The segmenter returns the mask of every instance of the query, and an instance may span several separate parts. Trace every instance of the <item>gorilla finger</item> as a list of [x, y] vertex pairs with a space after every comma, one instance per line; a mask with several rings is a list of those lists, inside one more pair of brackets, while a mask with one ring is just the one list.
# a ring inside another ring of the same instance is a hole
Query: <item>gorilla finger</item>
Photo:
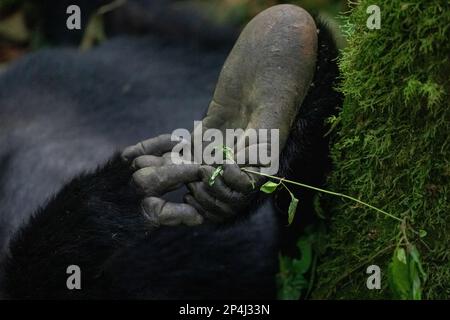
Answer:
[[191, 194], [187, 193], [188, 194], [185, 194], [183, 198], [184, 202], [190, 205], [196, 209], [201, 215], [205, 217], [210, 218], [208, 215], [209, 215], [205, 210], [195, 199]]
[[188, 204], [195, 208], [204, 218], [215, 223], [219, 223], [225, 221], [224, 217], [216, 214], [212, 214], [212, 213], [204, 209], [200, 204], [192, 195], [188, 193], [184, 197], [184, 201]]
[[162, 225], [169, 226], [183, 225], [192, 226], [198, 225], [202, 223], [204, 219], [197, 211], [194, 207], [184, 203], [174, 203], [168, 202], [160, 198], [152, 197], [144, 199], [141, 204], [142, 212], [148, 223], [154, 226], [158, 226]]
[[[234, 163], [232, 164], [224, 164], [224, 171], [222, 177], [228, 187], [237, 191], [244, 194], [247, 194], [256, 189], [265, 179], [265, 178], [256, 174], [249, 173], [242, 171], [240, 167]], [[250, 169], [253, 171], [259, 171], [259, 168], [255, 168], [251, 167]]]
[[171, 151], [181, 140], [179, 137], [173, 136], [173, 138], [171, 134], [162, 134], [162, 135], [142, 141], [134, 145], [125, 148], [122, 154], [122, 158], [129, 161], [139, 156], [144, 155], [155, 155], [160, 156], [165, 153]]
[[183, 155], [178, 152], [167, 152], [162, 155], [162, 158], [164, 158], [166, 162], [166, 164], [195, 164], [195, 162], [190, 159], [188, 154], [187, 158], [183, 157], [185, 156]]
[[147, 167], [160, 167], [165, 165], [169, 163], [168, 162], [166, 158], [152, 155], [145, 155], [137, 157], [133, 161], [131, 167], [134, 169], [139, 169]]
[[215, 220], [223, 220], [234, 215], [235, 211], [231, 206], [223, 202], [218, 199], [211, 196], [206, 189], [204, 183], [200, 182], [195, 182], [187, 185], [190, 192], [197, 202], [207, 213], [207, 218], [215, 217]]
[[200, 178], [203, 182], [206, 187], [207, 191], [212, 195], [220, 200], [225, 202], [238, 203], [244, 201], [245, 196], [241, 193], [234, 190], [228, 187], [223, 180], [221, 176], [217, 177], [212, 185], [210, 183], [210, 179], [214, 172], [215, 168], [211, 166], [201, 166], [200, 171]]
[[199, 165], [191, 164], [180, 165], [171, 165], [159, 167], [145, 167], [135, 172], [132, 177], [134, 185], [147, 196], [151, 196], [160, 195], [178, 188], [183, 184], [199, 180]]

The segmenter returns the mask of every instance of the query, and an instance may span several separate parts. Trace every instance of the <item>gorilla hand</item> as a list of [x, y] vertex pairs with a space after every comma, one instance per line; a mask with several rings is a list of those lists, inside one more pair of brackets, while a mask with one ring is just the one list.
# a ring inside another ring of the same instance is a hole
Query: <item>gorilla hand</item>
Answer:
[[[223, 165], [223, 176], [219, 176], [215, 179], [214, 184], [209, 183], [215, 168], [211, 166], [195, 164], [174, 164], [171, 159], [171, 148], [180, 141], [172, 141], [170, 135], [165, 134], [160, 136], [146, 140], [135, 145], [126, 148], [121, 155], [125, 159], [133, 159], [131, 166], [136, 170], [133, 176], [133, 181], [137, 188], [146, 196], [142, 203], [143, 213], [154, 225], [162, 224], [167, 225], [173, 225], [182, 223], [190, 225], [201, 223], [203, 219], [199, 219], [198, 213], [210, 220], [216, 222], [223, 221], [246, 210], [250, 201], [257, 193], [256, 188], [262, 181], [262, 176], [244, 173], [235, 163]], [[179, 188], [186, 183], [191, 193], [185, 196], [185, 201], [189, 204], [177, 204], [165, 202], [156, 196]], [[251, 168], [257, 171], [259, 168]]]
[[[258, 175], [247, 173], [241, 170], [237, 164], [224, 164], [222, 176], [218, 175], [212, 184], [210, 180], [216, 168], [209, 166], [202, 166], [200, 169], [200, 175], [201, 181], [189, 183], [188, 186], [190, 193], [185, 196], [185, 201], [192, 206], [206, 218], [211, 221], [216, 222], [223, 222], [248, 211], [249, 207], [253, 204], [259, 194], [258, 190], [264, 178]], [[258, 168], [251, 168], [253, 170], [257, 172]]]
[[194, 207], [184, 203], [171, 203], [159, 197], [170, 191], [177, 189], [184, 184], [194, 181], [198, 181], [200, 166], [195, 164], [184, 164], [176, 165], [171, 163], [169, 158], [157, 156], [170, 151], [177, 142], [171, 140], [171, 135], [166, 134], [139, 143], [133, 146], [126, 148], [122, 154], [123, 158], [128, 159], [136, 157], [133, 162], [132, 167], [138, 170], [134, 172], [132, 179], [137, 188], [145, 197], [141, 204], [141, 209], [149, 224], [153, 226], [165, 225], [172, 226], [181, 224], [190, 225], [197, 225], [203, 223], [203, 218]]

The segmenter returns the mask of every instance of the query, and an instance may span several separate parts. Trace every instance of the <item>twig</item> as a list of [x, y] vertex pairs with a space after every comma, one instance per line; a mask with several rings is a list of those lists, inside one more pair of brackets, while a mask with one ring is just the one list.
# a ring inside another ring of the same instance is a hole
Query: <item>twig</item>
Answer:
[[369, 204], [358, 199], [344, 194], [323, 189], [305, 184], [290, 180], [270, 175], [255, 171], [244, 168], [241, 170], [251, 173], [259, 175], [268, 177], [274, 179], [279, 180], [296, 185], [324, 193], [344, 198], [346, 198], [370, 208], [400, 222], [404, 220], [391, 214], [383, 210]]

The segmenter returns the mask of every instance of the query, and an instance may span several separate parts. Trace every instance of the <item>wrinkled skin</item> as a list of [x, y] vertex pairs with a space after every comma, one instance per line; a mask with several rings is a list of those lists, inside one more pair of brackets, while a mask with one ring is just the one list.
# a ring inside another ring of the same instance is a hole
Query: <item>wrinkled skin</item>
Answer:
[[[225, 133], [225, 129], [279, 129], [279, 144], [282, 151], [298, 109], [307, 92], [314, 74], [317, 52], [317, 33], [314, 21], [308, 13], [299, 7], [288, 5], [279, 5], [266, 10], [253, 19], [242, 32], [224, 65], [206, 116], [202, 121], [203, 129], [218, 129]], [[132, 167], [136, 170], [133, 175], [133, 182], [145, 197], [141, 205], [143, 215], [154, 225], [195, 225], [203, 223], [205, 218], [211, 221], [220, 222], [247, 210], [249, 204], [264, 180], [260, 175], [244, 173], [236, 163], [224, 164], [223, 176], [218, 176], [212, 186], [208, 182], [215, 169], [211, 166], [198, 164], [188, 164], [174, 165], [170, 159], [170, 152], [177, 141], [172, 141], [169, 133], [137, 143], [125, 149], [122, 154], [123, 158], [132, 162]], [[173, 203], [163, 200], [160, 196], [186, 184], [190, 192], [184, 196], [185, 203]], [[234, 154], [256, 147], [238, 143], [241, 136], [235, 146]], [[258, 143], [266, 143], [269, 141], [258, 141]]]

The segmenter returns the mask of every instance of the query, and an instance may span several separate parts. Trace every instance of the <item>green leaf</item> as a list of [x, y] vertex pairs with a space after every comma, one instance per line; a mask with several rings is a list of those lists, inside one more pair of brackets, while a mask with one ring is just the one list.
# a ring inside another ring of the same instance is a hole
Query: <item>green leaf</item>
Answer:
[[401, 262], [405, 264], [407, 263], [406, 258], [406, 253], [404, 248], [398, 248], [397, 253], [397, 259]]
[[314, 196], [313, 200], [313, 204], [314, 210], [317, 215], [320, 219], [326, 219], [324, 210], [323, 209], [320, 202], [320, 193], [318, 193]]
[[276, 279], [279, 290], [278, 291], [278, 298], [282, 300], [299, 300], [302, 291], [307, 289], [309, 283], [301, 273], [297, 273], [293, 266], [293, 262], [291, 258], [280, 256], [280, 271], [277, 275]]
[[297, 244], [298, 247], [301, 254], [301, 258], [298, 260], [294, 260], [293, 265], [296, 271], [302, 274], [303, 274], [307, 273], [312, 263], [312, 247], [311, 242], [310, 242], [306, 239], [300, 239]]
[[214, 185], [215, 181], [216, 180], [218, 176], [223, 174], [223, 168], [222, 166], [218, 166], [214, 171], [209, 180], [209, 184], [210, 186]]
[[419, 229], [419, 234], [420, 238], [424, 238], [427, 234], [427, 231], [422, 229], [420, 231]]
[[411, 257], [410, 262], [410, 277], [412, 284], [412, 299], [417, 300], [422, 300], [422, 282], [426, 281], [427, 276], [423, 269], [420, 258], [420, 254], [415, 245], [409, 246], [409, 256]]
[[420, 255], [416, 247], [413, 245], [410, 250], [410, 255], [412, 259], [416, 264], [424, 280], [428, 277], [427, 276], [423, 269], [422, 264], [420, 259]]
[[298, 272], [296, 268], [296, 264], [299, 260], [279, 255], [280, 267], [279, 272], [277, 275], [277, 284], [279, 288], [278, 293], [278, 298], [282, 300], [297, 300], [300, 298], [302, 291], [306, 290], [308, 286], [308, 282], [302, 273]]
[[216, 152], [222, 152], [223, 159], [226, 160], [234, 160], [234, 153], [233, 149], [225, 145], [219, 145], [214, 148]]
[[261, 191], [265, 193], [270, 194], [274, 192], [278, 187], [280, 184], [281, 183], [277, 183], [270, 181], [268, 181], [260, 187], [260, 191]]
[[315, 270], [315, 263], [317, 255], [315, 252], [315, 245], [318, 235], [318, 231], [312, 228], [306, 227], [303, 236], [297, 240], [298, 253], [301, 258], [293, 258], [279, 255], [280, 263], [279, 273], [277, 274], [278, 294], [279, 298], [284, 299], [293, 299], [306, 298], [311, 287]]
[[422, 294], [421, 282], [415, 261], [411, 258], [409, 261], [409, 275], [412, 287], [411, 288], [411, 298], [414, 300], [421, 300], [421, 292]]
[[229, 147], [227, 146], [223, 146], [223, 154], [225, 159], [228, 160], [233, 160], [234, 158], [234, 154], [233, 150]]
[[401, 299], [405, 299], [422, 300], [422, 285], [426, 280], [426, 275], [422, 267], [420, 259], [420, 255], [417, 249], [414, 245], [408, 245], [408, 250], [398, 247], [394, 253], [393, 259], [389, 267], [389, 278], [390, 286], [396, 298]]
[[296, 198], [291, 194], [291, 201], [288, 210], [288, 221], [289, 225], [292, 223], [295, 216], [296, 210], [299, 200]]
[[409, 299], [411, 296], [411, 285], [408, 265], [406, 263], [406, 256], [405, 249], [400, 247], [395, 250], [394, 253], [393, 258], [389, 266], [389, 270], [388, 274], [390, 287], [396, 299]]

